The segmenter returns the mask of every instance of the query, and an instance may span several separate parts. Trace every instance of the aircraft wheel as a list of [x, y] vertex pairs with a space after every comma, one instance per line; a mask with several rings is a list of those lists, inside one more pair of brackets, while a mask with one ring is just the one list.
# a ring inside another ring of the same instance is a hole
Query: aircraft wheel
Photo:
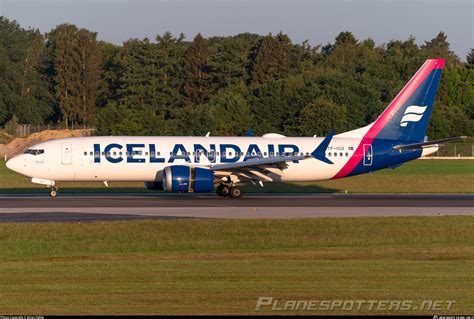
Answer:
[[50, 197], [54, 197], [53, 198], [57, 196], [58, 188], [59, 187], [53, 187], [51, 188], [49, 193]]
[[242, 192], [239, 186], [234, 186], [230, 188], [230, 194], [229, 194], [231, 198], [235, 199], [243, 197], [242, 196]]
[[216, 190], [217, 195], [220, 196], [224, 197], [229, 196], [230, 190], [228, 186], [222, 184], [218, 186]]

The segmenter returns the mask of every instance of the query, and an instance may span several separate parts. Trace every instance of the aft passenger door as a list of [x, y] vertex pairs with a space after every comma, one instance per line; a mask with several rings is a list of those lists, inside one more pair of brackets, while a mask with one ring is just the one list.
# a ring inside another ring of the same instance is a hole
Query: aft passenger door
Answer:
[[71, 143], [63, 143], [61, 144], [62, 150], [62, 164], [67, 165], [72, 164], [72, 150]]
[[366, 166], [371, 166], [373, 161], [373, 149], [371, 144], [364, 144], [363, 147], [364, 152], [364, 156], [363, 165]]

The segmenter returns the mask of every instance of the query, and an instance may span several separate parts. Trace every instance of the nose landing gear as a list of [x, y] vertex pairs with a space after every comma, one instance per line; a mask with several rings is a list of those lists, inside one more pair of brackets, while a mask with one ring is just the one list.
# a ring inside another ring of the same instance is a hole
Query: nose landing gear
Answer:
[[56, 182], [53, 180], [49, 180], [37, 178], [33, 178], [32, 177], [31, 182], [37, 184], [44, 185], [49, 188], [49, 193], [50, 197], [54, 197], [53, 198], [57, 196], [58, 188], [56, 185]]
[[59, 187], [53, 186], [50, 189], [49, 193], [50, 197], [52, 197], [53, 198], [57, 196], [58, 188]]

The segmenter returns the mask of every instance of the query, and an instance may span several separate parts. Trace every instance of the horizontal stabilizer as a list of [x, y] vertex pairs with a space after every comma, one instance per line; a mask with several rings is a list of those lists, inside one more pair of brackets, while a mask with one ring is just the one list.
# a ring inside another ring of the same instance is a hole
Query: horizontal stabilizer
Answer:
[[427, 146], [436, 145], [440, 143], [457, 140], [464, 139], [468, 138], [466, 137], [468, 136], [461, 136], [459, 137], [454, 137], [436, 140], [424, 142], [409, 144], [396, 145], [396, 146], [392, 147], [397, 150], [407, 150], [420, 149]]

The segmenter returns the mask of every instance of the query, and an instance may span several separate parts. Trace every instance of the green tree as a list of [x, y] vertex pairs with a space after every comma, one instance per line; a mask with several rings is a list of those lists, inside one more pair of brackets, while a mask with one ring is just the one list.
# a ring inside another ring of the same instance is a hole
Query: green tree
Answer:
[[207, 132], [211, 132], [214, 136], [217, 132], [214, 126], [214, 120], [211, 116], [210, 111], [211, 106], [208, 104], [201, 104], [203, 105], [198, 105], [193, 108], [180, 108], [175, 110], [173, 116], [169, 130], [170, 134], [174, 135], [197, 136], [204, 136]]
[[245, 98], [240, 94], [223, 91], [211, 99], [209, 103], [209, 108], [210, 116], [213, 122], [213, 126], [216, 131], [214, 135], [241, 135], [249, 129], [253, 121], [252, 114]]
[[42, 74], [44, 68], [43, 64], [45, 55], [43, 36], [36, 30], [31, 29], [27, 30], [23, 29], [14, 21], [10, 21], [0, 16], [0, 124], [4, 124], [9, 119], [15, 116], [19, 123], [24, 123], [37, 124], [41, 123], [52, 113], [51, 100], [48, 89], [48, 83], [46, 79]]
[[19, 99], [15, 112], [22, 123], [35, 124], [43, 123], [52, 112], [52, 97], [49, 93], [47, 80], [42, 73], [44, 69], [45, 48], [44, 37], [38, 32], [33, 32], [29, 31], [28, 36], [26, 51], [19, 64], [20, 68], [19, 80], [21, 84], [19, 87]]
[[102, 85], [98, 99], [97, 104], [101, 107], [105, 106], [109, 101], [118, 100], [118, 93], [120, 86], [121, 69], [120, 68], [119, 59], [122, 47], [103, 41], [98, 41], [98, 48], [101, 58], [101, 63], [100, 67], [101, 73], [101, 81]]
[[184, 87], [185, 101], [188, 106], [201, 104], [208, 100], [210, 94], [209, 91], [210, 87], [209, 76], [209, 71], [210, 51], [207, 40], [199, 33], [198, 33], [189, 47], [185, 58], [184, 81]]
[[214, 38], [210, 40], [210, 46], [213, 51], [209, 65], [210, 69], [210, 74], [212, 81], [213, 90], [217, 90], [237, 85], [248, 83], [252, 55], [258, 44], [259, 39], [258, 35], [246, 34], [241, 34], [233, 37], [226, 37]]
[[80, 29], [77, 34], [77, 50], [79, 51], [80, 73], [80, 87], [81, 109], [79, 112], [78, 116], [81, 122], [86, 126], [94, 120], [95, 108], [100, 89], [102, 85], [101, 80], [101, 59], [96, 38], [97, 34], [84, 29]]
[[467, 63], [468, 68], [470, 69], [474, 69], [474, 50], [472, 47], [469, 53], [466, 57]]
[[165, 32], [162, 36], [158, 35], [156, 38], [159, 52], [158, 57], [158, 65], [160, 69], [160, 80], [158, 84], [159, 103], [163, 105], [168, 111], [176, 107], [180, 107], [184, 105], [183, 96], [181, 91], [184, 85], [184, 64], [187, 46], [184, 40], [184, 35], [181, 33], [178, 37], [174, 37], [170, 32]]
[[78, 56], [76, 50], [76, 37], [78, 30], [76, 26], [69, 24], [61, 24], [47, 34], [47, 44], [52, 56], [53, 69], [54, 93], [60, 109], [62, 119], [67, 127], [77, 119], [80, 106], [80, 65]]
[[51, 59], [54, 85], [54, 92], [58, 103], [62, 118], [67, 128], [69, 124], [80, 123], [86, 125], [93, 119], [96, 102], [100, 87], [101, 73], [100, 67], [101, 61], [96, 39], [97, 34], [84, 29], [78, 29], [75, 25], [67, 24], [61, 24], [47, 34], [47, 46], [52, 57]]
[[256, 90], [251, 99], [251, 109], [254, 117], [257, 122], [255, 125], [255, 134], [259, 135], [267, 133], [284, 133], [284, 127], [283, 123], [285, 115], [285, 110], [290, 102], [288, 98], [285, 94], [284, 83], [282, 80], [274, 80], [272, 81], [268, 81]]
[[454, 53], [450, 48], [450, 44], [447, 40], [447, 35], [442, 31], [437, 34], [438, 35], [430, 41], [425, 41], [425, 44], [421, 46], [422, 51], [420, 52], [420, 56], [427, 58], [445, 58], [447, 65], [457, 66], [461, 64], [460, 59]]
[[165, 111], [163, 106], [159, 102], [159, 93], [158, 84], [162, 75], [162, 72], [159, 65], [159, 51], [157, 45], [150, 43], [146, 37], [144, 40], [133, 39], [125, 42], [121, 52], [119, 64], [121, 69], [120, 86], [118, 92], [119, 102], [131, 108], [137, 110], [143, 110], [149, 108], [154, 110], [154, 116], [164, 118]]
[[261, 43], [256, 56], [252, 72], [252, 81], [255, 86], [261, 85], [267, 81], [281, 79], [289, 75], [296, 67], [299, 62], [297, 52], [287, 35], [285, 35], [280, 32], [274, 37], [270, 34], [262, 39]]
[[300, 116], [301, 130], [304, 135], [310, 136], [315, 134], [319, 136], [323, 136], [329, 133], [334, 128], [339, 132], [346, 130], [346, 120], [347, 112], [345, 107], [336, 104], [332, 101], [326, 98], [318, 98], [305, 106]]

